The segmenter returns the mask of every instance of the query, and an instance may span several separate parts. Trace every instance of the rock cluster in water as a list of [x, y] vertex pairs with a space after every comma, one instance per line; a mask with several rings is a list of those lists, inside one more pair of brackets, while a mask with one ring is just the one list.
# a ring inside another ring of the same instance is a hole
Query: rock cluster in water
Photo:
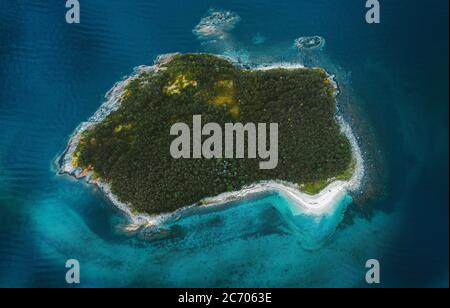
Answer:
[[240, 20], [240, 16], [233, 12], [229, 11], [216, 11], [210, 10], [208, 15], [206, 17], [202, 18], [198, 25], [194, 28], [193, 33], [200, 39], [206, 40], [213, 39], [223, 39], [227, 37], [229, 31], [233, 29]]
[[297, 48], [302, 50], [305, 49], [318, 49], [322, 48], [325, 44], [325, 40], [323, 37], [317, 36], [307, 36], [305, 37], [301, 37], [295, 40], [294, 45]]

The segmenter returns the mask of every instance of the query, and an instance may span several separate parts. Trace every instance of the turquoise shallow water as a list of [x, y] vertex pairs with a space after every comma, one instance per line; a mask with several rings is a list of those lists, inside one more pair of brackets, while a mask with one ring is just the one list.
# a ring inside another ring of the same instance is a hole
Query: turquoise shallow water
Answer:
[[[448, 286], [448, 1], [434, 0], [425, 7], [414, 1], [383, 2], [381, 26], [367, 25], [364, 21], [364, 6], [352, 1], [251, 1], [192, 1], [187, 8], [178, 1], [99, 1], [83, 4], [81, 25], [67, 25], [64, 21], [65, 7], [58, 1], [39, 2], [30, 0], [12, 3], [0, 0], [0, 210], [0, 286], [51, 286], [66, 287], [64, 262], [71, 257], [80, 260], [82, 286], [314, 286], [337, 287], [364, 286], [365, 260], [378, 258], [382, 266], [382, 286]], [[292, 217], [287, 210], [290, 202], [277, 193], [231, 205], [221, 211], [210, 211], [186, 217], [172, 225], [173, 236], [163, 240], [144, 241], [119, 234], [115, 228], [125, 220], [95, 188], [67, 177], [58, 177], [52, 169], [52, 161], [64, 148], [71, 131], [97, 109], [108, 89], [137, 65], [150, 64], [157, 55], [173, 51], [190, 52], [205, 51], [237, 55], [252, 63], [292, 61], [323, 67], [336, 76], [342, 91], [340, 102], [341, 109], [359, 137], [367, 161], [368, 175], [364, 196], [345, 197], [336, 213], [318, 222], [302, 216]], [[210, 7], [232, 10], [241, 16], [240, 22], [227, 40], [213, 44], [202, 44], [191, 31]], [[295, 38], [306, 35], [320, 35], [326, 39], [324, 50], [300, 53], [291, 48]], [[352, 214], [356, 207], [373, 208], [371, 219]], [[353, 223], [337, 226], [345, 208], [350, 209], [344, 221], [353, 216]], [[325, 242], [318, 250], [304, 249], [309, 243]]]
[[[314, 237], [331, 233], [327, 230], [319, 230], [314, 226], [304, 226], [302, 231], [292, 228], [288, 222], [291, 218], [282, 218], [278, 209], [284, 210], [289, 206], [286, 199], [276, 194], [233, 204], [220, 211], [207, 211], [184, 218], [174, 224], [175, 235], [169, 239], [148, 241], [143, 241], [114, 234], [113, 228], [117, 224], [114, 215], [101, 219], [107, 230], [98, 226], [99, 216], [79, 208], [85, 198], [86, 188], [80, 188], [78, 199], [72, 194], [70, 201], [76, 203], [71, 207], [60, 207], [62, 201], [59, 197], [44, 200], [39, 205], [40, 211], [33, 215], [36, 222], [35, 228], [40, 237], [36, 250], [56, 260], [65, 260], [71, 256], [76, 255], [83, 266], [83, 273], [87, 282], [84, 286], [118, 286], [141, 285], [144, 280], [146, 286], [236, 286], [275, 286], [286, 285], [286, 280], [308, 280], [307, 272], [300, 277], [290, 276], [304, 270], [305, 265], [295, 261], [311, 253], [303, 248], [305, 243], [318, 241]], [[286, 256], [282, 251], [291, 251]], [[315, 228], [317, 232], [311, 232], [310, 228]], [[303, 219], [298, 216], [296, 223]], [[309, 224], [309, 219], [303, 218]], [[109, 237], [103, 233], [110, 233]]]

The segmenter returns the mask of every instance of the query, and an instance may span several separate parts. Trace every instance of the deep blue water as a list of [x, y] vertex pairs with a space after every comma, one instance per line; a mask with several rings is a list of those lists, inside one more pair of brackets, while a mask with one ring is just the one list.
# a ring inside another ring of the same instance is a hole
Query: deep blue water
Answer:
[[[376, 258], [381, 261], [382, 286], [448, 286], [449, 235], [448, 162], [448, 0], [414, 1], [381, 1], [382, 18], [380, 26], [365, 23], [364, 1], [345, 0], [209, 1], [134, 0], [130, 1], [81, 1], [81, 24], [66, 25], [64, 1], [0, 0], [0, 286], [49, 286], [66, 287], [64, 262], [73, 257], [80, 261], [82, 286], [210, 286], [290, 287], [315, 286], [336, 287], [367, 286], [364, 280], [366, 259]], [[64, 149], [69, 136], [78, 124], [94, 113], [109, 88], [138, 65], [151, 64], [156, 55], [173, 51], [237, 53], [254, 62], [293, 61], [324, 67], [336, 76], [341, 88], [341, 109], [351, 122], [365, 152], [368, 174], [365, 192], [349, 206], [373, 209], [370, 220], [356, 214], [351, 225], [347, 224], [335, 232], [322, 248], [312, 251], [303, 249], [302, 236], [291, 228], [279, 209], [287, 200], [275, 194], [233, 205], [223, 210], [190, 216], [179, 222], [177, 237], [149, 242], [117, 234], [116, 227], [124, 219], [95, 188], [68, 178], [55, 176], [51, 161]], [[204, 45], [191, 32], [209, 8], [232, 10], [241, 16], [241, 21], [226, 42]], [[324, 50], [301, 54], [291, 48], [294, 39], [306, 35], [322, 35], [327, 41]], [[251, 42], [257, 33], [266, 38], [262, 44], [255, 45]]]

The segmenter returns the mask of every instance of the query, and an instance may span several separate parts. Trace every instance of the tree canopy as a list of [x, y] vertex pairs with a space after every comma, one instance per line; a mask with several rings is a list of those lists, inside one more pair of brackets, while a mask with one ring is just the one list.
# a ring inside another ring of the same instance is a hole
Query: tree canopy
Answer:
[[[347, 174], [352, 165], [352, 156], [350, 142], [341, 132], [335, 117], [336, 109], [333, 87], [323, 69], [302, 69], [244, 70], [223, 59], [212, 55], [182, 54], [175, 57], [157, 72], [144, 72], [129, 83], [122, 96], [119, 109], [111, 113], [100, 123], [84, 132], [76, 152], [74, 162], [77, 166], [94, 171], [97, 176], [110, 183], [114, 194], [123, 202], [130, 204], [137, 211], [155, 214], [172, 211], [198, 202], [205, 197], [214, 196], [227, 191], [238, 190], [244, 186], [265, 180], [281, 180], [316, 187], [310, 183], [325, 183], [330, 179]], [[170, 135], [170, 128], [176, 121], [192, 125], [192, 115], [201, 115], [204, 122], [229, 123], [279, 123], [279, 160], [277, 168], [270, 170], [260, 170], [258, 159], [173, 159], [169, 150], [174, 137]]]

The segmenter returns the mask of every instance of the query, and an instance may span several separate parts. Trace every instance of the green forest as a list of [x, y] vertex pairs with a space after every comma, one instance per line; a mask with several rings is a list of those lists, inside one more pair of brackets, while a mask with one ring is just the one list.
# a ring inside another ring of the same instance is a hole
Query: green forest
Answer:
[[[83, 133], [73, 160], [75, 166], [93, 171], [96, 176], [111, 184], [113, 193], [123, 202], [130, 204], [135, 211], [156, 214], [170, 212], [185, 206], [199, 203], [204, 198], [225, 192], [238, 190], [244, 186], [266, 180], [281, 180], [299, 184], [304, 192], [315, 193], [326, 186], [330, 179], [344, 179], [351, 176], [353, 168], [351, 146], [335, 119], [336, 107], [333, 87], [324, 71], [320, 69], [276, 69], [263, 71], [242, 69], [219, 57], [203, 54], [178, 54], [157, 72], [144, 72], [130, 82], [123, 93], [119, 109], [109, 115], [100, 123]], [[201, 115], [204, 122], [229, 123], [279, 123], [279, 160], [277, 168], [270, 170], [260, 170], [258, 159], [172, 159], [169, 149], [174, 137], [169, 135], [170, 127], [178, 121], [192, 126], [192, 115]]]

